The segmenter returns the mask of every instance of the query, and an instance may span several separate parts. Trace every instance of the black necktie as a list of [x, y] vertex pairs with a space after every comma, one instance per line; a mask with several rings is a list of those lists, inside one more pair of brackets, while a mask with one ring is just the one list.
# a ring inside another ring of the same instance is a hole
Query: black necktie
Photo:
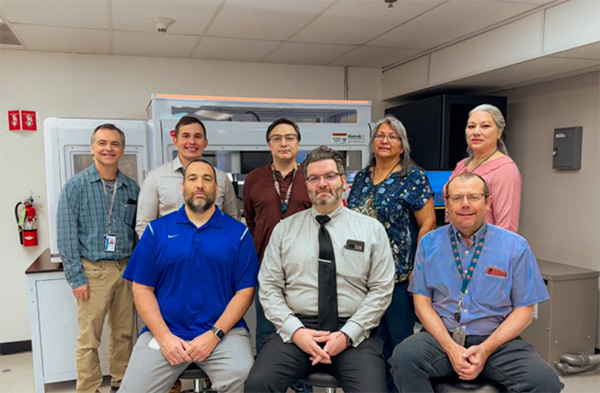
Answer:
[[329, 216], [320, 215], [315, 218], [320, 223], [319, 236], [319, 258], [318, 262], [319, 266], [318, 277], [318, 326], [320, 330], [336, 331], [338, 326], [337, 288], [336, 281], [336, 272], [335, 259], [332, 242], [328, 231], [324, 225], [331, 220]]

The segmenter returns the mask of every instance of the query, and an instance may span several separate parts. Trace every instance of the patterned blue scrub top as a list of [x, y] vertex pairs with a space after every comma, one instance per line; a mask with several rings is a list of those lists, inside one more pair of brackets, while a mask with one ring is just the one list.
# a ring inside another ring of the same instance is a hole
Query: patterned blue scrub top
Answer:
[[371, 180], [369, 168], [363, 169], [355, 176], [347, 203], [348, 207], [358, 212], [378, 219], [384, 226], [390, 241], [392, 252], [397, 268], [399, 282], [407, 279], [413, 267], [413, 263], [417, 245], [418, 227], [413, 212], [421, 209], [434, 194], [424, 171], [416, 167], [411, 167], [405, 177], [401, 177], [401, 172], [394, 172], [385, 180], [375, 186]]

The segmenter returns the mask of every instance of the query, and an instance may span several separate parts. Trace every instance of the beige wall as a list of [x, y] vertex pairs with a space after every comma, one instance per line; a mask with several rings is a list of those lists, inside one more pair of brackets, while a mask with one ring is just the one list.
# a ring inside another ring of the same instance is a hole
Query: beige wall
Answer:
[[[509, 152], [516, 162], [523, 176], [522, 202], [519, 233], [527, 238], [537, 258], [600, 271], [600, 72], [593, 73], [543, 83], [498, 93], [508, 97], [508, 130], [510, 137], [508, 144]], [[581, 169], [577, 171], [559, 171], [552, 169], [553, 130], [558, 127], [583, 126], [583, 145]], [[596, 347], [600, 347], [600, 325], [596, 340]]]
[[[75, 117], [144, 119], [151, 93], [288, 98], [342, 99], [344, 95], [344, 70], [340, 67], [303, 66], [99, 55], [88, 55], [0, 50], [0, 57], [0, 179], [0, 267], [0, 343], [12, 342], [30, 339], [25, 270], [48, 244], [43, 138], [41, 126], [45, 117]], [[382, 116], [384, 107], [380, 97], [381, 73], [379, 69], [350, 68], [348, 73], [349, 99], [373, 100], [373, 118]], [[35, 197], [40, 221], [40, 246], [26, 249], [18, 244], [17, 228], [13, 214], [14, 205], [29, 196], [31, 191]], [[7, 110], [20, 109], [38, 111], [38, 132], [8, 132]]]

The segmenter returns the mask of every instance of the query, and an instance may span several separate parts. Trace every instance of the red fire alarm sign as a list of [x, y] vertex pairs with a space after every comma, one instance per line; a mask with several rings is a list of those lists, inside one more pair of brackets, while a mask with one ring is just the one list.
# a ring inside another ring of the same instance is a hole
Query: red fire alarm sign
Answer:
[[36, 111], [23, 111], [25, 110], [21, 111], [21, 120], [22, 130], [32, 131], [36, 131], [37, 129]]
[[20, 111], [8, 111], [8, 115], [9, 129], [10, 131], [14, 131], [21, 130], [21, 124]]
[[9, 130], [12, 131], [37, 131], [37, 120], [35, 111], [14, 110], [12, 111], [8, 111]]

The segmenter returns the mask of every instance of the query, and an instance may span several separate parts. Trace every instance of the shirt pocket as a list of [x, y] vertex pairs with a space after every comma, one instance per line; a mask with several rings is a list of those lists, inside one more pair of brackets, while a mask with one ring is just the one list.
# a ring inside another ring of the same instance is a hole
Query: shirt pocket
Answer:
[[479, 280], [479, 284], [473, 290], [473, 296], [481, 305], [493, 308], [510, 305], [511, 303], [510, 297], [512, 284], [509, 273], [508, 271], [506, 276], [499, 276], [488, 274], [486, 273], [487, 265], [485, 270], [483, 268], [478, 276], [473, 277], [473, 281]]
[[123, 221], [128, 227], [133, 228], [135, 227], [135, 219], [137, 207], [137, 204], [129, 203], [124, 203], [121, 207], [121, 216], [123, 220]]
[[341, 255], [341, 261], [336, 261], [336, 273], [346, 278], [361, 282], [366, 280], [370, 266], [369, 261], [365, 257], [366, 250], [362, 252], [343, 248]]

